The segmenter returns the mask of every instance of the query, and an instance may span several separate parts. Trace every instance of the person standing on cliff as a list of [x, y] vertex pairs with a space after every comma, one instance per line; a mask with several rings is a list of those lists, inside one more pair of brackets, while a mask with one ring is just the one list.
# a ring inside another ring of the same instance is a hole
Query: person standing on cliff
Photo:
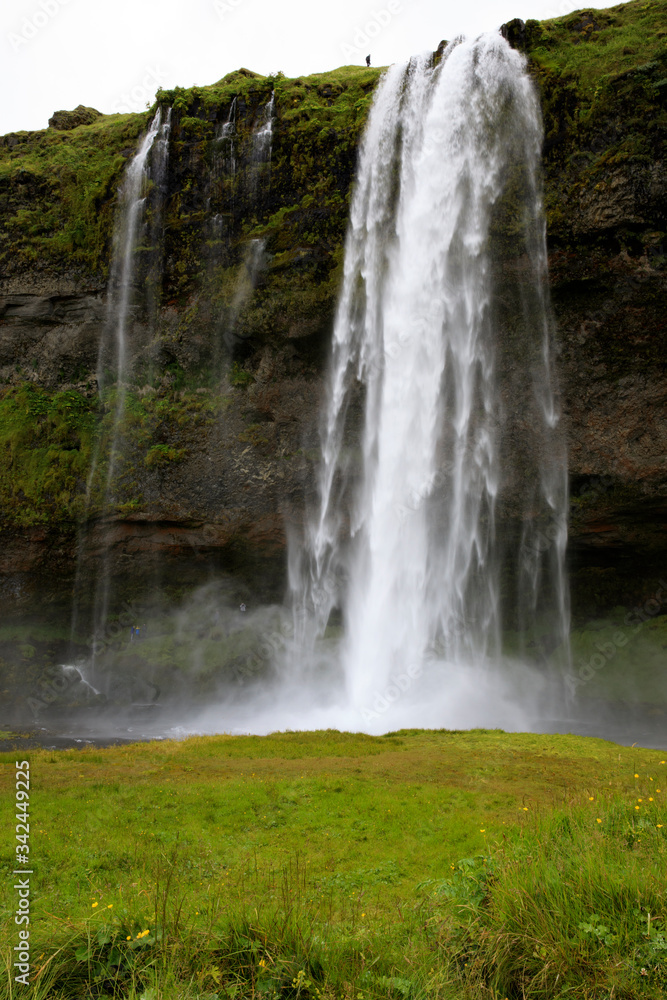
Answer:
[[366, 63], [367, 67], [370, 67], [371, 63], [371, 58], [370, 54], [366, 56]]

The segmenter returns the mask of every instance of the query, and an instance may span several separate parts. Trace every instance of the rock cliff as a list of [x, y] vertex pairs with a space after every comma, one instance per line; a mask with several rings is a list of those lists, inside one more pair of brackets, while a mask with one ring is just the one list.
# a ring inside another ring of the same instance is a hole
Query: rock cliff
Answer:
[[[28, 601], [40, 581], [72, 577], [77, 537], [83, 518], [89, 521], [88, 559], [95, 561], [96, 540], [112, 523], [116, 572], [151, 573], [169, 557], [200, 566], [207, 563], [255, 578], [263, 565], [266, 594], [281, 591], [286, 533], [312, 492], [319, 409], [358, 143], [380, 70], [348, 67], [300, 79], [265, 78], [243, 69], [208, 87], [157, 93], [156, 104], [173, 109], [165, 191], [150, 193], [145, 239], [138, 255], [129, 337], [128, 403], [122, 429], [125, 460], [119, 475], [113, 513], [97, 507], [94, 475], [90, 505], [84, 503], [92, 452], [109, 437], [111, 399], [98, 393], [97, 372], [104, 359], [108, 277], [118, 185], [152, 114], [98, 116], [89, 108], [55, 115], [46, 131], [0, 137], [0, 577], [6, 602]], [[575, 610], [583, 615], [607, 604], [636, 602], [661, 574], [667, 549], [667, 403], [665, 318], [667, 77], [666, 0], [633, 1], [607, 11], [581, 11], [549, 22], [512, 22], [503, 29], [510, 43], [524, 51], [541, 96], [545, 124], [544, 171], [552, 296], [559, 330], [561, 391], [568, 434], [572, 492], [571, 530]], [[270, 158], [256, 156], [255, 137], [273, 93], [274, 120]]]

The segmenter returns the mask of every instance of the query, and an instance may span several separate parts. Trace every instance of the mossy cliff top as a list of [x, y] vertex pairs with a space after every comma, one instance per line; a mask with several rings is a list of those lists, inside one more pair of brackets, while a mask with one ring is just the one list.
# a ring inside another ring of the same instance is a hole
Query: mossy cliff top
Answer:
[[582, 10], [558, 19], [541, 22], [512, 23], [505, 28], [511, 41], [526, 52], [541, 94], [545, 128], [544, 157], [549, 238], [552, 246], [598, 235], [609, 235], [612, 228], [623, 230], [614, 234], [620, 247], [663, 256], [667, 209], [667, 191], [661, 166], [667, 147], [667, 3], [663, 0], [635, 0], [604, 10]]
[[[664, 150], [664, 101], [667, 90], [666, 0], [632, 1], [606, 10], [583, 10], [549, 21], [510, 22], [508, 38], [528, 54], [542, 91], [546, 131], [546, 159], [560, 168], [578, 166], [581, 172], [661, 154]], [[79, 267], [104, 274], [108, 263], [113, 200], [125, 164], [152, 112], [132, 115], [110, 115], [72, 129], [17, 133], [0, 138], [0, 188], [4, 203], [0, 268], [13, 271], [23, 266]], [[157, 102], [173, 107], [175, 150], [211, 141], [237, 98], [239, 134], [252, 128], [261, 106], [275, 89], [275, 148], [272, 166], [273, 204], [297, 203], [307, 194], [323, 202], [335, 192], [344, 197], [354, 164], [354, 153], [381, 70], [350, 66], [301, 78], [263, 77], [242, 68], [210, 86], [157, 92]], [[611, 115], [623, 115], [616, 128], [599, 133], [598, 126]], [[565, 162], [576, 146], [583, 162], [573, 165]], [[585, 136], [597, 132], [597, 149], [590, 149]], [[550, 221], [556, 229], [563, 221], [554, 210]]]
[[[296, 207], [306, 195], [317, 201], [319, 209], [333, 208], [335, 237], [339, 242], [346, 215], [345, 198], [354, 166], [356, 148], [380, 70], [352, 66], [302, 78], [264, 77], [244, 69], [231, 73], [212, 86], [158, 92], [154, 108], [142, 114], [104, 115], [92, 123], [74, 128], [13, 133], [0, 138], [0, 201], [2, 205], [0, 269], [5, 276], [33, 268], [73, 272], [104, 278], [108, 270], [115, 198], [124, 169], [158, 104], [173, 108], [170, 158], [176, 170], [172, 222], [204, 222], [205, 206], [198, 204], [193, 188], [201, 187], [214, 169], [220, 128], [232, 111], [235, 121], [235, 140], [245, 154], [271, 93], [275, 90], [275, 114], [270, 203], [263, 203], [264, 212], [289, 204]], [[195, 161], [197, 178], [190, 175], [179, 159]], [[250, 199], [241, 197], [238, 209], [251, 211]], [[245, 229], [254, 219], [246, 218]]]
[[[300, 78], [264, 77], [242, 68], [210, 86], [157, 92], [156, 103], [173, 108], [171, 162], [188, 159], [194, 168], [172, 171], [169, 229], [202, 225], [210, 205], [202, 174], [215, 172], [221, 126], [228, 119], [233, 101], [237, 139], [246, 149], [273, 90], [276, 95], [270, 191], [257, 202], [227, 180], [221, 185], [235, 201], [230, 220], [230, 203], [217, 206], [232, 224], [225, 235], [238, 239], [259, 223], [282, 229], [280, 252], [316, 242], [327, 257], [342, 241], [358, 142], [381, 70], [351, 66]], [[583, 10], [549, 21], [512, 22], [504, 29], [512, 44], [526, 52], [541, 92], [545, 123], [545, 158], [550, 237], [565, 241], [574, 229], [606, 228], [590, 206], [584, 206], [582, 221], [572, 209], [572, 198], [598, 183], [610, 168], [661, 159], [664, 154], [667, 81], [667, 0], [635, 0], [606, 10]], [[155, 108], [142, 114], [102, 116], [92, 123], [71, 129], [16, 133], [0, 138], [0, 196], [3, 207], [0, 234], [0, 272], [6, 275], [32, 268], [73, 272], [103, 280], [108, 269], [115, 197], [125, 164]], [[197, 264], [177, 237], [180, 271], [171, 278], [182, 292]], [[651, 243], [660, 245], [665, 219], [658, 218]]]

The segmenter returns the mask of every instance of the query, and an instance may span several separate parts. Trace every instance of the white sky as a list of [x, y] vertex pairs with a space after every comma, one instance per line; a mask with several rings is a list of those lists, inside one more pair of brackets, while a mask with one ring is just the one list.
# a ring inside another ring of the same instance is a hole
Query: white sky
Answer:
[[467, 0], [339, 0], [327, 4], [314, 0], [3, 0], [0, 15], [0, 79], [3, 100], [0, 106], [0, 133], [45, 128], [54, 110], [71, 109], [81, 103], [106, 113], [144, 110], [158, 87], [209, 85], [242, 65], [263, 74], [282, 70], [288, 77], [328, 70], [349, 63], [363, 64], [368, 52], [375, 67], [406, 59], [413, 53], [435, 48], [441, 39], [490, 30], [515, 17], [545, 19], [586, 7], [608, 7], [610, 0]]

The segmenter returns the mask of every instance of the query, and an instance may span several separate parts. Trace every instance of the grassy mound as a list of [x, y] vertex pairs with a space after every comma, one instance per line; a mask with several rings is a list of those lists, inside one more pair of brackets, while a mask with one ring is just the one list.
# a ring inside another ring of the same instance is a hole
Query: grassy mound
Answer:
[[[97, 750], [28, 753], [31, 771], [32, 981], [28, 989], [11, 983], [14, 846], [7, 841], [0, 858], [6, 873], [2, 890], [4, 975], [0, 995], [39, 998], [292, 998], [544, 998], [662, 998], [667, 988], [667, 892], [665, 888], [667, 765], [665, 754], [570, 736], [410, 730], [379, 737], [333, 732], [276, 734], [269, 737], [210, 737]], [[5, 793], [13, 795], [15, 753], [2, 754]]]

